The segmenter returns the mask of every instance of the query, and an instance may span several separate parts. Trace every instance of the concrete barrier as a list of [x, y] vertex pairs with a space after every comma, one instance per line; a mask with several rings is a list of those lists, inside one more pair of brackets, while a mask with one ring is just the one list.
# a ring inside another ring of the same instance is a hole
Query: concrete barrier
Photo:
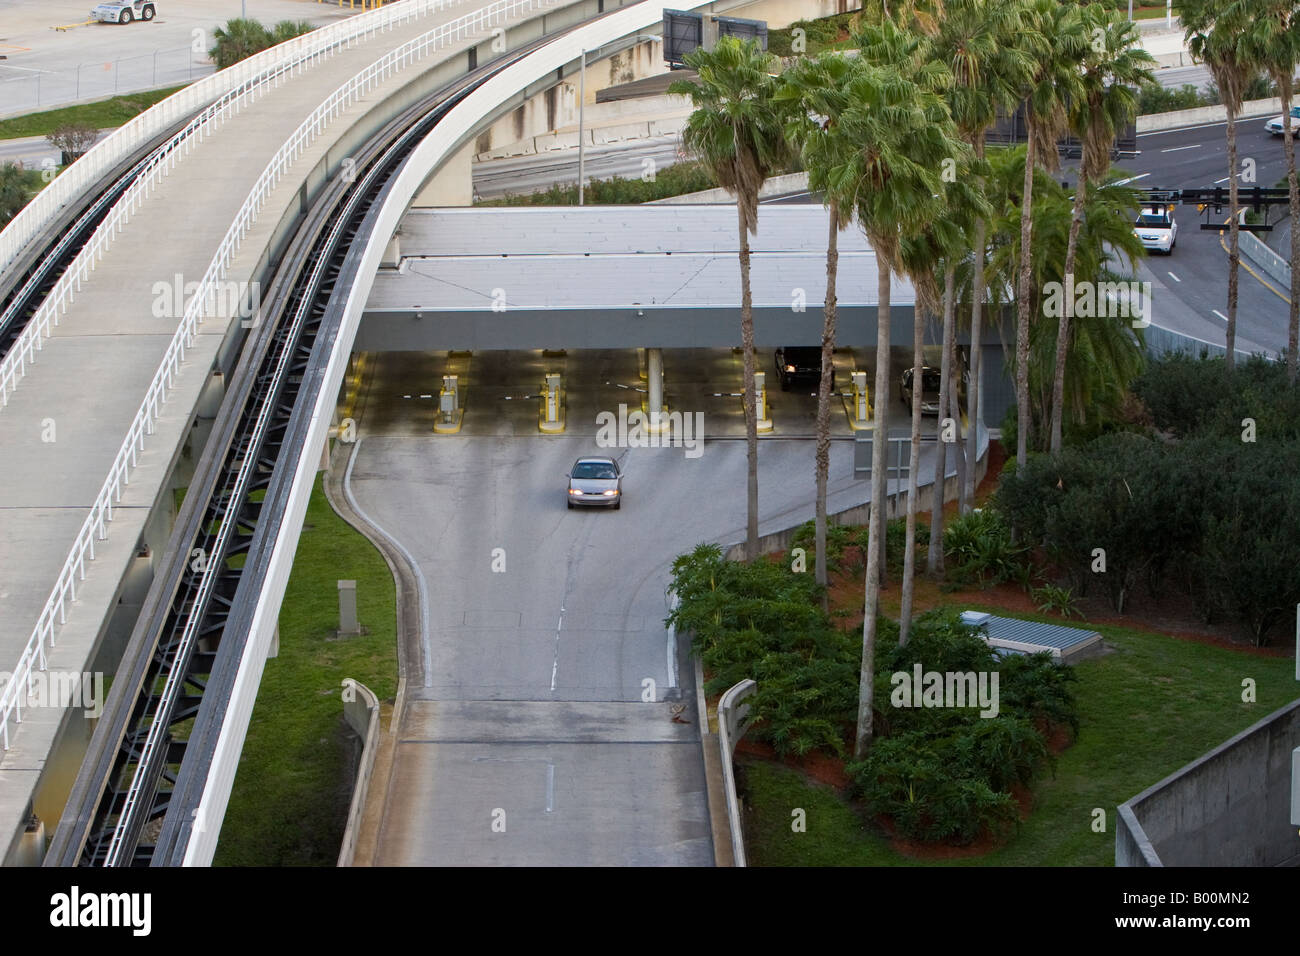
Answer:
[[349, 678], [344, 681], [346, 691], [344, 697], [344, 718], [349, 725], [364, 742], [337, 865], [341, 867], [351, 866], [355, 855], [358, 831], [365, 805], [379, 744], [380, 726], [378, 698], [366, 686]]
[[[1227, 122], [1226, 107], [1219, 105], [1138, 116], [1136, 123], [1138, 134]], [[1276, 97], [1244, 102], [1238, 114], [1238, 121], [1279, 114], [1282, 112], [1281, 100]]]
[[717, 707], [718, 717], [718, 736], [725, 786], [725, 795], [735, 867], [747, 866], [739, 801], [736, 789], [733, 758], [735, 745], [747, 730], [752, 722], [748, 718], [750, 707], [742, 702], [756, 690], [756, 683], [751, 679], [746, 679], [729, 688], [722, 696]]
[[[793, 192], [806, 191], [808, 187], [808, 175], [805, 171], [769, 177], [760, 189], [759, 199]], [[695, 204], [734, 203], [734, 198], [723, 189], [717, 188], [652, 201], [658, 204]]]
[[1274, 866], [1300, 864], [1300, 837], [1291, 819], [1292, 752], [1300, 745], [1300, 699], [1268, 716], [1118, 807], [1114, 865], [1138, 867], [1177, 866]]
[[1254, 234], [1244, 231], [1239, 233], [1239, 250], [1248, 258], [1289, 291], [1291, 283], [1291, 268], [1288, 260], [1270, 248]]
[[[806, 522], [760, 535], [758, 541], [759, 555], [784, 551], [789, 548], [799, 527]], [[828, 515], [828, 525], [865, 525], [870, 517], [871, 505], [869, 501]], [[905, 479], [900, 489], [886, 496], [886, 520], [906, 515], [908, 493]], [[982, 481], [987, 472], [989, 432], [985, 429], [980, 432], [981, 447], [976, 461], [976, 486]], [[918, 513], [932, 509], [934, 482], [918, 487]], [[943, 484], [943, 498], [945, 502], [957, 499], [959, 490], [956, 471], [946, 475]], [[724, 557], [728, 560], [744, 560], [746, 555], [745, 542], [741, 541], [724, 547]], [[890, 484], [894, 484], [898, 479], [890, 479]]]

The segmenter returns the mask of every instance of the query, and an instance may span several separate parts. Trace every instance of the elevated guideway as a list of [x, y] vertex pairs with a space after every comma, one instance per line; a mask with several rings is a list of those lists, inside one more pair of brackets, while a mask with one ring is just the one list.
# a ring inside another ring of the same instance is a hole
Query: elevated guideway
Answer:
[[[169, 532], [174, 507], [170, 482], [197, 416], [211, 419], [245, 331], [258, 325], [257, 290], [311, 198], [362, 142], [408, 102], [463, 71], [496, 29], [543, 19], [564, 3], [541, 0], [501, 0], [489, 5], [415, 2], [363, 15], [383, 20], [383, 28], [365, 32], [265, 84], [251, 110], [234, 101], [159, 168], [148, 184], [125, 197], [5, 359], [0, 416], [0, 502], [6, 529], [0, 549], [0, 671], [15, 675], [0, 691], [0, 847], [6, 860], [16, 852], [34, 817], [42, 824], [56, 820], [92, 724], [85, 710], [34, 704], [23, 691], [32, 672], [76, 674], [111, 668], [114, 650], [119, 654], [130, 622], [114, 624], [112, 610], [125, 600], [139, 602]], [[40, 225], [18, 223], [23, 236]], [[210, 294], [191, 295], [200, 282]], [[44, 212], [53, 222], [59, 207]]]

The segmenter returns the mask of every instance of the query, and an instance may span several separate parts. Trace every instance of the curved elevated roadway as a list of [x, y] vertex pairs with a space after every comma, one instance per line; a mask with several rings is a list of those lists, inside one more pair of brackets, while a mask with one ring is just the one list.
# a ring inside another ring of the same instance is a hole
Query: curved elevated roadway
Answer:
[[[168, 529], [150, 528], [152, 513], [168, 512], [169, 480], [197, 416], [210, 418], [241, 335], [258, 317], [242, 309], [321, 182], [344, 167], [348, 155], [409, 97], [465, 71], [466, 55], [491, 39], [493, 30], [529, 22], [540, 35], [549, 13], [572, 5], [563, 26], [589, 13], [562, 0], [433, 3], [409, 0], [357, 18], [383, 19], [384, 29], [357, 37], [269, 83], [252, 108], [234, 103], [200, 136], [194, 136], [112, 231], [111, 236], [26, 353], [8, 352], [0, 420], [0, 503], [6, 533], [0, 539], [0, 666], [5, 678], [29, 668], [73, 675], [95, 670], [112, 634], [112, 615], [138, 562], [152, 560]], [[13, 680], [0, 714], [6, 747], [0, 759], [0, 858], [15, 852], [31, 814], [51, 825], [77, 766], [53, 752], [55, 740], [88, 736], [89, 723], [65, 707], [38, 706], [16, 694]], [[111, 518], [93, 530], [93, 554], [74, 550], [108, 476], [113, 472], [147, 398], [155, 403], [112, 497]], [[183, 341], [183, 359], [175, 354], [178, 326], [186, 313], [186, 294], [206, 275], [219, 253], [226, 253], [214, 307]], [[303, 122], [310, 122], [291, 161], [249, 217], [246, 200]], [[393, 61], [347, 99], [336, 97], [341, 85], [388, 57]], [[0, 242], [11, 269], [21, 260], [22, 247]], [[35, 237], [30, 215], [10, 225]], [[53, 603], [50, 588], [61, 576], [68, 586]], [[339, 101], [329, 115], [317, 115], [331, 96]], [[243, 225], [243, 237], [230, 242], [235, 223]], [[152, 388], [168, 362], [161, 389]]]

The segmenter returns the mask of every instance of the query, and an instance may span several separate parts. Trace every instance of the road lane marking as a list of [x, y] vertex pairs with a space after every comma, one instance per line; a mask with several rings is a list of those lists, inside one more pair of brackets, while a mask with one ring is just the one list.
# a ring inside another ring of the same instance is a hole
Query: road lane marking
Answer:
[[548, 762], [547, 767], [546, 810], [547, 814], [553, 812], [554, 802], [554, 765]]
[[1170, 271], [1166, 273], [1176, 282], [1181, 282], [1180, 278]]
[[[1239, 266], [1244, 269], [1267, 289], [1272, 292], [1289, 305], [1291, 300], [1289, 296], [1281, 291], [1260, 275], [1245, 260], [1245, 256], [1239, 256]], [[1230, 253], [1226, 242], [1223, 237], [1224, 233], [1220, 230], [1219, 234], [1221, 247], [1225, 253]]]
[[551, 692], [555, 692], [557, 683], [558, 661], [559, 646], [565, 609], [562, 605], [557, 623], [553, 664], [550, 687]]
[[1213, 314], [1217, 316], [1225, 322], [1229, 321], [1228, 320], [1227, 316], [1226, 316], [1218, 310], [1212, 310]]
[[1159, 152], [1164, 153], [1172, 152], [1196, 148], [1200, 148], [1202, 144], [1195, 144], [1191, 145], [1165, 149], [1164, 149]]

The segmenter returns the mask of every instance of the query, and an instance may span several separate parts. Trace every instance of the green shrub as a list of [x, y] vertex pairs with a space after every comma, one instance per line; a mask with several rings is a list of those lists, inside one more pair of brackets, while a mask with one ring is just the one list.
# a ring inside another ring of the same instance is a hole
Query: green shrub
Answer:
[[1065, 618], [1069, 618], [1079, 613], [1076, 600], [1071, 589], [1067, 587], [1061, 587], [1050, 584], [1046, 584], [1040, 587], [1032, 589], [1031, 596], [1038, 610], [1044, 613], [1056, 613]]
[[1009, 794], [997, 792], [985, 781], [969, 775], [957, 761], [958, 755], [952, 739], [932, 740], [917, 731], [878, 740], [864, 760], [847, 766], [854, 788], [872, 812], [890, 817], [900, 835], [913, 840], [969, 844], [987, 831], [1002, 835], [1017, 821], [1016, 803]]
[[1140, 86], [1138, 100], [1138, 115], [1145, 115], [1191, 109], [1210, 104], [1207, 97], [1203, 96], [1193, 84], [1183, 84], [1176, 88], [1166, 88], [1157, 82], [1153, 81]]
[[1023, 578], [1027, 571], [1024, 547], [1012, 543], [1010, 528], [1000, 512], [986, 506], [957, 517], [948, 523], [944, 532], [945, 561], [949, 562], [949, 577], [995, 584]]
[[1071, 685], [1078, 682], [1078, 678], [1072, 667], [1062, 665], [1053, 659], [1049, 652], [1028, 655], [1009, 655], [1001, 660], [999, 666], [999, 694], [1001, 707], [1004, 712], [1023, 715], [1051, 726], [1067, 726], [1077, 735], [1079, 728], [1077, 706]]

